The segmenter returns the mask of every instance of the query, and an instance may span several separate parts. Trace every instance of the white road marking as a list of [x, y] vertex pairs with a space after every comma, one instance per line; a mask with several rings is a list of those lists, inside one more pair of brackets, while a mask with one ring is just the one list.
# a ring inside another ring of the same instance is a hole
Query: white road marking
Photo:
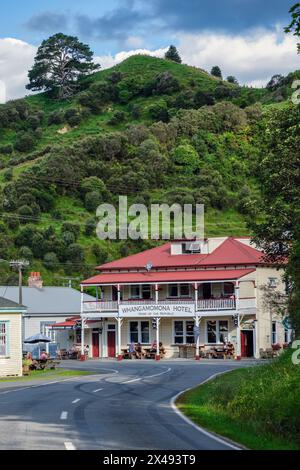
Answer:
[[157, 374], [146, 376], [142, 376], [144, 377], [137, 378], [122, 382], [120, 383], [125, 384], [135, 382], [150, 378], [156, 377], [167, 373], [171, 371], [171, 368], [168, 368], [168, 369], [164, 371]]
[[242, 447], [238, 447], [238, 446], [231, 443], [221, 437], [210, 432], [198, 425], [188, 418], [177, 408], [176, 403], [177, 399], [184, 393], [200, 385], [202, 385], [218, 376], [230, 371], [231, 369], [224, 371], [214, 374], [210, 377], [204, 381], [194, 387], [190, 387], [180, 392], [173, 397], [170, 402], [172, 408], [176, 414], [188, 424], [203, 434], [220, 443], [232, 449], [237, 450], [242, 450]]
[[66, 420], [68, 416], [68, 412], [67, 411], [63, 411], [61, 414], [60, 419], [62, 420]]
[[80, 398], [78, 398], [74, 400], [73, 399], [72, 404], [74, 404], [80, 401]]
[[64, 443], [66, 450], [76, 450], [76, 448], [73, 444], [72, 442], [66, 442]]
[[94, 389], [93, 393], [96, 393], [104, 389], [100, 388], [95, 390]]

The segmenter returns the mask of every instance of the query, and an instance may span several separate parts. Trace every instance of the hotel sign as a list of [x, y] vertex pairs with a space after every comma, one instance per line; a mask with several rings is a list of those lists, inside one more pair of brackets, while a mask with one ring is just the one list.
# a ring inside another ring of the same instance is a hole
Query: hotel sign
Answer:
[[119, 307], [119, 317], [137, 317], [139, 316], [144, 317], [192, 317], [195, 315], [195, 303], [183, 303], [185, 304], [177, 303], [173, 304], [121, 304]]

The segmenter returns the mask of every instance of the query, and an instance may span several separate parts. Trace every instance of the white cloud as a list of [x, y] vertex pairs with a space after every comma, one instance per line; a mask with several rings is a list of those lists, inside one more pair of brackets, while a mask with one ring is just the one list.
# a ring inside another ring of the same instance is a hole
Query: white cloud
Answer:
[[300, 58], [297, 54], [296, 47], [296, 37], [281, 34], [282, 29], [277, 26], [274, 32], [263, 30], [257, 30], [246, 36], [219, 34], [208, 32], [196, 35], [181, 35], [177, 37], [179, 43], [178, 48], [184, 63], [202, 68], [206, 70], [210, 71], [212, 66], [219, 65], [223, 72], [223, 76], [233, 75], [237, 77], [242, 84], [247, 84], [253, 86], [264, 86], [273, 74], [280, 73], [284, 75], [300, 67]]
[[36, 53], [36, 47], [15, 38], [4, 38], [0, 40], [0, 80], [2, 84], [0, 95], [0, 102], [7, 100], [22, 97], [26, 94], [25, 86], [28, 81], [27, 74], [33, 63], [34, 57]]
[[109, 68], [121, 62], [131, 56], [138, 54], [149, 55], [157, 57], [163, 57], [168, 48], [164, 48], [158, 49], [152, 51], [147, 49], [136, 49], [128, 51], [124, 51], [120, 52], [115, 55], [106, 55], [94, 57], [96, 62], [101, 64], [102, 69]]

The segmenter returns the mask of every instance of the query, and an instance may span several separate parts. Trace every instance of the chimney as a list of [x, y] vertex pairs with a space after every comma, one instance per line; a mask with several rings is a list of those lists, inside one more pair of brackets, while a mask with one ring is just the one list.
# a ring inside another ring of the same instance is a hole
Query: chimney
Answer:
[[43, 287], [43, 282], [41, 277], [40, 272], [31, 272], [29, 277], [28, 280], [28, 286], [31, 287], [35, 287], [39, 289], [42, 289]]

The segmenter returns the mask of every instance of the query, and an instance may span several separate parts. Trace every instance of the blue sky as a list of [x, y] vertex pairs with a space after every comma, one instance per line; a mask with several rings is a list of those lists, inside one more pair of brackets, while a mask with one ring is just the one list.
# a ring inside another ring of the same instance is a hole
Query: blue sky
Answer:
[[104, 68], [110, 67], [134, 53], [147, 53], [157, 56], [162, 56], [169, 45], [174, 43], [178, 48], [184, 63], [196, 66], [209, 71], [213, 65], [220, 65], [224, 76], [235, 75], [240, 83], [252, 86], [264, 86], [274, 73], [286, 74], [295, 69], [300, 69], [299, 56], [296, 52], [296, 38], [283, 33], [283, 27], [289, 23], [289, 9], [297, 0], [85, 0], [11, 0], [2, 7], [0, 18], [0, 101], [24, 96], [28, 70], [32, 67], [37, 48], [42, 40], [57, 32], [75, 35], [90, 45], [95, 54], [95, 60]]
[[101, 55], [129, 49], [128, 37], [138, 37], [143, 45], [148, 48], [155, 48], [164, 47], [168, 42], [172, 41], [177, 33], [198, 33], [205, 30], [233, 33], [240, 33], [255, 28], [273, 29], [276, 24], [286, 24], [289, 18], [288, 11], [290, 7], [294, 2], [290, 0], [145, 0], [69, 0], [32, 0], [25, 2], [18, 0], [11, 0], [2, 8], [0, 20], [1, 37], [12, 37], [21, 39], [31, 44], [38, 45], [43, 38], [60, 30], [78, 35], [85, 41], [91, 44], [96, 54]]

